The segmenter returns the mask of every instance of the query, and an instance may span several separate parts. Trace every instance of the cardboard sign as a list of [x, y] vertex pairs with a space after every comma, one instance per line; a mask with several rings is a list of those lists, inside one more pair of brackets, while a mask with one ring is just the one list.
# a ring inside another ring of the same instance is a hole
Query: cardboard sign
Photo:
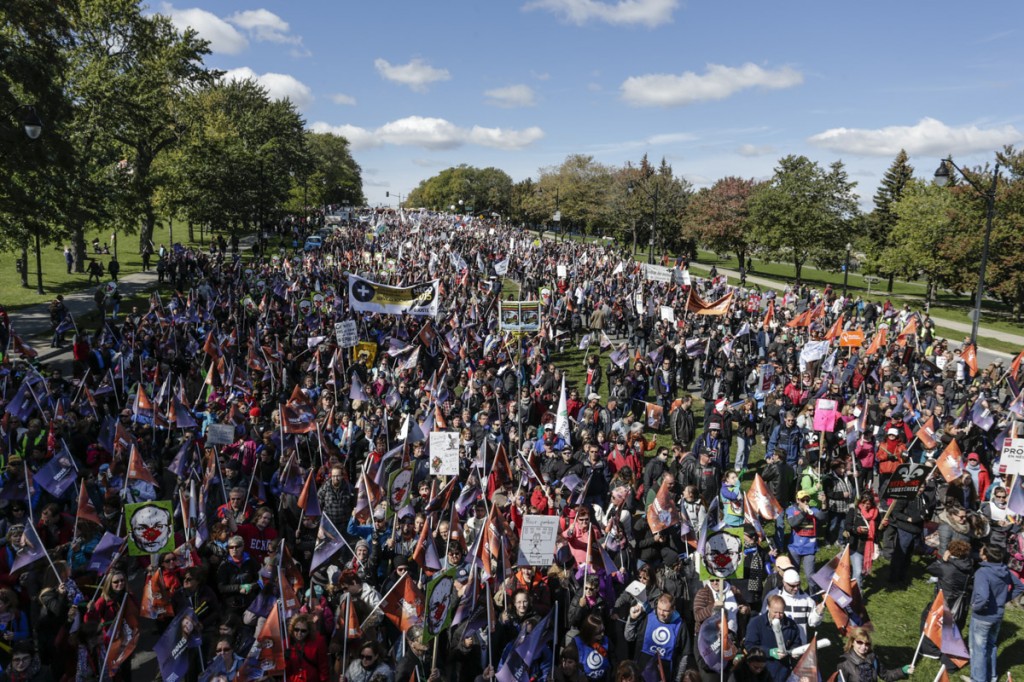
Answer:
[[168, 500], [157, 500], [148, 502], [125, 504], [124, 510], [128, 528], [128, 553], [132, 556], [140, 556], [152, 554], [162, 554], [172, 552], [175, 547], [172, 501]]
[[235, 442], [235, 427], [230, 424], [211, 424], [207, 427], [206, 436], [206, 445], [230, 445]]
[[450, 431], [443, 432], [430, 432], [429, 437], [429, 473], [434, 476], [457, 476], [459, 472], [460, 437], [458, 432]]
[[352, 362], [363, 362], [368, 368], [372, 368], [377, 354], [377, 344], [369, 341], [358, 341], [352, 348]]
[[649, 281], [668, 283], [672, 281], [672, 269], [664, 266], [645, 264], [643, 268], [646, 280]]
[[335, 324], [335, 332], [338, 344], [341, 348], [347, 348], [355, 346], [359, 342], [356, 320], [346, 320]]
[[534, 566], [549, 566], [553, 563], [558, 532], [558, 517], [547, 515], [524, 515], [522, 522], [522, 527], [519, 547], [520, 551], [520, 561], [524, 560]]
[[920, 485], [927, 479], [928, 469], [917, 463], [909, 462], [900, 465], [889, 479], [881, 497], [897, 499], [912, 499], [917, 496]]
[[1004, 442], [1001, 454], [1000, 462], [1000, 466], [1005, 468], [1005, 474], [1010, 475], [1024, 473], [1024, 439], [1014, 439], [1006, 438]]
[[660, 316], [661, 320], [673, 323], [677, 320], [675, 318], [674, 309], [670, 306], [660, 306]]
[[815, 405], [815, 409], [813, 421], [813, 430], [817, 432], [824, 431], [832, 431], [836, 422], [837, 410], [837, 401], [828, 399], [818, 399]]
[[557, 276], [563, 279], [567, 277], [567, 266], [560, 263], [557, 267]]
[[839, 343], [839, 347], [858, 348], [864, 345], [864, 332], [861, 330], [849, 330], [840, 332]]

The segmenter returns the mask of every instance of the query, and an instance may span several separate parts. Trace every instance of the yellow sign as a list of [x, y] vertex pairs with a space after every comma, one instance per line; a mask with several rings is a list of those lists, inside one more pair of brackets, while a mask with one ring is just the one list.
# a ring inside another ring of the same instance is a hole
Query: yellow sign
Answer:
[[368, 341], [359, 341], [352, 349], [352, 362], [363, 362], [368, 368], [372, 368], [377, 354], [377, 343]]

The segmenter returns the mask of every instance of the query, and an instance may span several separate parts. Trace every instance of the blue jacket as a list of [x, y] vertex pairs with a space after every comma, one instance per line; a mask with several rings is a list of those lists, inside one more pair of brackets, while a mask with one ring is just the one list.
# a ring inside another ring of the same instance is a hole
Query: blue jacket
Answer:
[[[772, 649], [778, 648], [777, 640], [768, 619], [766, 612], [751, 619], [748, 625], [745, 638], [745, 648], [749, 650], [752, 646], [760, 646], [767, 654]], [[768, 657], [767, 670], [774, 682], [786, 682], [796, 660], [788, 655], [779, 660]], [[782, 619], [782, 633], [787, 651], [801, 645], [801, 631], [792, 618], [785, 615]]]
[[997, 621], [1003, 618], [1006, 603], [1024, 593], [1024, 586], [1018, 578], [1011, 573], [1006, 565], [982, 561], [975, 572], [974, 577], [974, 585], [971, 602], [972, 617], [986, 620]]
[[785, 459], [788, 464], [795, 467], [798, 461], [804, 442], [803, 432], [795, 423], [792, 427], [788, 427], [784, 424], [780, 424], [774, 428], [771, 434], [766, 452], [774, 452], [778, 447], [785, 451], [786, 455]]

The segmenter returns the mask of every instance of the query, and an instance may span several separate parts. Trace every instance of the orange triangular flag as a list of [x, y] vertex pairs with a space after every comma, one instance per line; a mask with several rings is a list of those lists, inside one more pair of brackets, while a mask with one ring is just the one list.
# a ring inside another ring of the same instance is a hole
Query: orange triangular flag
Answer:
[[917, 317], [912, 317], [899, 334], [897, 338], [897, 343], [901, 346], [905, 346], [907, 342], [908, 337], [916, 335], [918, 330], [918, 324]]
[[259, 653], [260, 669], [267, 675], [271, 675], [276, 672], [285, 672], [285, 654], [282, 636], [281, 620], [276, 600], [257, 637], [257, 644]]
[[422, 620], [425, 600], [423, 592], [411, 578], [407, 572], [382, 599], [380, 607], [385, 616], [389, 620], [400, 630], [404, 632], [414, 625], [420, 624]]
[[825, 339], [830, 341], [838, 338], [843, 330], [844, 326], [844, 316], [842, 312], [835, 322], [831, 327], [825, 336]]
[[746, 497], [752, 507], [763, 520], [774, 520], [783, 514], [784, 510], [771, 491], [761, 477], [759, 473], [755, 473], [755, 478], [751, 486], [746, 493]]
[[156, 486], [157, 482], [146, 466], [142, 459], [138, 449], [135, 445], [132, 445], [128, 468], [126, 476], [127, 480], [133, 480], [142, 481], [150, 484]]
[[937, 446], [937, 442], [934, 437], [935, 433], [935, 419], [932, 415], [921, 427], [915, 435], [925, 448], [929, 450], [933, 449]]
[[977, 356], [976, 347], [974, 344], [968, 344], [963, 349], [961, 353], [961, 357], [967, 365], [969, 369], [972, 379], [978, 372]]
[[96, 508], [88, 494], [85, 481], [83, 479], [80, 483], [80, 489], [76, 515], [78, 519], [92, 522], [102, 526], [102, 522]]
[[947, 483], [951, 482], [963, 476], [962, 452], [956, 440], [951, 440], [940, 456], [936, 465], [938, 469], [943, 476]]
[[865, 352], [865, 356], [869, 356], [879, 351], [879, 349], [886, 345], [887, 339], [887, 328], [883, 327], [878, 329], [871, 342]]

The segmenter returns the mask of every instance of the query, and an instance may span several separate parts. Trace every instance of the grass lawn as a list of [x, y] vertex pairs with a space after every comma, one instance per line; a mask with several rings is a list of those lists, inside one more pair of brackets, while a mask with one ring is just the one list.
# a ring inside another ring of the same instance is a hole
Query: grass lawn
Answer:
[[[71, 245], [69, 241], [56, 244], [42, 245], [41, 252], [44, 296], [36, 295], [36, 265], [34, 245], [28, 251], [29, 288], [21, 287], [21, 279], [14, 266], [15, 259], [20, 257], [20, 250], [11, 250], [0, 254], [0, 262], [5, 266], [0, 269], [0, 301], [10, 310], [40, 303], [48, 303], [57, 294], [66, 294], [88, 288], [88, 276], [85, 272], [67, 274], [63, 253], [64, 245]], [[138, 235], [118, 234], [118, 259], [121, 266], [120, 277], [141, 271], [141, 256], [138, 251]], [[98, 258], [105, 269], [112, 256], [92, 254], [91, 243], [94, 237], [109, 247], [111, 231], [103, 229], [86, 233], [87, 258]], [[170, 246], [170, 227], [166, 224], [154, 230], [153, 240], [158, 251], [160, 244]], [[174, 237], [176, 242], [189, 245], [187, 227], [180, 223], [174, 223]], [[151, 259], [151, 267], [155, 268], [156, 256]], [[209, 245], [209, 235], [204, 236], [204, 243]], [[103, 281], [110, 279], [105, 275]]]
[[[914, 579], [909, 588], [902, 590], [890, 589], [888, 562], [881, 558], [874, 564], [871, 575], [864, 578], [862, 588], [874, 627], [874, 645], [883, 662], [892, 669], [910, 663], [922, 632], [920, 618], [922, 611], [931, 604], [934, 594], [934, 586], [928, 582], [924, 570], [931, 559], [917, 557], [910, 572]], [[1000, 633], [998, 664], [1001, 675], [1009, 671], [1024, 679], [1024, 610], [1008, 608]], [[585, 353], [569, 342], [564, 352], [554, 357], [555, 366], [567, 373], [567, 387], [581, 388], [586, 383], [583, 365]], [[830, 617], [826, 616], [824, 623], [818, 629], [818, 639], [828, 638], [833, 644], [819, 653], [821, 669], [830, 675], [836, 669], [843, 643]], [[751, 452], [749, 469], [744, 479], [745, 489], [764, 465], [765, 444], [759, 440]], [[913, 679], [926, 681], [934, 679], [939, 669], [939, 662], [919, 657]], [[835, 555], [837, 548], [825, 547], [818, 552], [817, 563], [819, 567]], [[703, 402], [694, 390], [694, 411], [699, 427], [702, 427]], [[656, 435], [657, 445], [670, 447], [672, 443], [666, 428]], [[957, 681], [960, 674], [969, 675], [969, 666], [950, 678]], [[607, 402], [608, 386], [602, 386], [602, 402]], [[969, 647], [969, 634], [966, 628], [962, 634]], [[772, 533], [773, 523], [766, 523], [766, 533]], [[600, 352], [595, 342], [589, 352]], [[607, 366], [606, 357], [601, 364]]]

